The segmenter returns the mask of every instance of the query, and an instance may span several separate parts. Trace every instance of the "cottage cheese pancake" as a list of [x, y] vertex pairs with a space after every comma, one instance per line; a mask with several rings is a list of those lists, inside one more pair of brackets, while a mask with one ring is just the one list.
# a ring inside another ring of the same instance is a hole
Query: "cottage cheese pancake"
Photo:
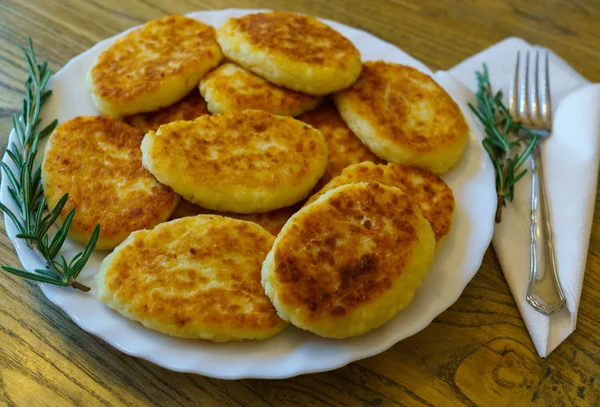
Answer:
[[295, 91], [320, 96], [344, 89], [354, 83], [360, 74], [362, 66], [359, 52], [350, 41], [327, 25], [312, 17], [298, 14], [274, 11], [247, 15], [239, 18], [230, 18], [217, 30], [217, 39], [226, 57], [272, 83]]
[[320, 98], [303, 94], [274, 85], [249, 71], [233, 63], [225, 63], [207, 75], [201, 80], [199, 88], [202, 95], [207, 101], [209, 110], [214, 114], [251, 109], [263, 110], [273, 114], [295, 117], [317, 106], [321, 102]]
[[273, 235], [277, 235], [288, 220], [295, 213], [302, 207], [301, 203], [267, 212], [263, 213], [247, 214], [239, 214], [228, 212], [221, 212], [211, 211], [194, 204], [182, 198], [170, 218], [175, 219], [190, 216], [195, 216], [201, 214], [214, 214], [255, 223], [259, 225]]
[[379, 158], [372, 153], [352, 132], [345, 123], [333, 105], [329, 103], [325, 103], [314, 109], [300, 116], [298, 119], [313, 126], [323, 134], [327, 142], [328, 150], [328, 162], [327, 169], [323, 177], [319, 181], [316, 188], [320, 189], [323, 186], [332, 178], [340, 174], [345, 167], [360, 162], [369, 161], [377, 163], [383, 162]]
[[281, 317], [298, 327], [326, 337], [343, 338], [363, 334], [385, 323], [409, 303], [433, 260], [435, 239], [429, 223], [424, 219], [419, 208], [400, 189], [373, 182], [345, 185], [328, 192], [293, 216], [279, 234], [262, 267], [262, 282], [266, 292]]
[[74, 118], [58, 126], [50, 138], [46, 150], [42, 167], [42, 181], [47, 202], [50, 208], [54, 207], [64, 194], [68, 193], [69, 197], [60, 217], [62, 221], [72, 209], [77, 209], [69, 231], [69, 237], [84, 244], [89, 239], [96, 224], [100, 224], [100, 235], [96, 245], [96, 249], [111, 249], [120, 243], [133, 231], [152, 227], [168, 219], [180, 199], [169, 187], [159, 183], [142, 165], [142, 156], [140, 148], [144, 133], [116, 119], [95, 116]]
[[222, 55], [220, 48], [216, 41], [214, 28], [193, 19], [178, 15], [172, 15], [150, 22], [118, 39], [98, 56], [88, 76], [89, 85], [94, 103], [101, 114], [116, 117], [157, 110], [177, 102], [197, 86], [200, 79], [221, 61]]
[[268, 338], [280, 332], [287, 325], [277, 315], [261, 285], [261, 264], [273, 244], [274, 237], [256, 224], [214, 215], [201, 215], [179, 219], [162, 224], [151, 230], [144, 230], [133, 233], [104, 260], [96, 277], [99, 299], [109, 307], [151, 329], [177, 337], [188, 338], [200, 338], [219, 341]]
[[144, 166], [163, 183], [170, 186], [185, 199], [210, 210], [240, 213], [250, 213], [267, 212], [294, 204], [305, 198], [323, 174], [327, 163], [327, 145], [321, 133], [308, 125], [289, 117], [277, 116], [257, 110], [246, 111], [209, 116], [205, 115], [193, 121], [179, 121], [161, 126], [156, 132], [151, 131], [145, 136], [142, 146]]
[[382, 61], [365, 63], [360, 79], [350, 88], [334, 95], [334, 101], [341, 115], [350, 128], [376, 155], [385, 160], [424, 168], [439, 174], [447, 171], [459, 161], [465, 148], [468, 136], [468, 127], [458, 106], [446, 92], [428, 76], [411, 67]]
[[313, 202], [328, 191], [343, 185], [361, 182], [377, 182], [382, 184], [399, 188], [408, 195], [411, 200], [419, 206], [423, 215], [430, 223], [438, 244], [449, 233], [452, 223], [455, 203], [452, 190], [441, 178], [429, 171], [400, 164], [392, 163], [385, 165], [377, 165], [369, 162], [365, 162], [350, 166], [342, 171], [341, 175], [335, 177], [319, 191], [309, 198], [307, 205]]
[[170, 106], [156, 111], [124, 117], [125, 122], [146, 132], [150, 130], [157, 130], [160, 125], [180, 120], [193, 120], [200, 116], [210, 113], [207, 108], [205, 100], [201, 96], [195, 88], [183, 99]]

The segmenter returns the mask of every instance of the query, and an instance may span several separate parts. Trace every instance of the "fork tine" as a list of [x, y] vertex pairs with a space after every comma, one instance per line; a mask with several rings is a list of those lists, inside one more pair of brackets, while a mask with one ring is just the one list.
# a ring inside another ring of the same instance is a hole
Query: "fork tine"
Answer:
[[517, 51], [517, 55], [516, 62], [513, 74], [513, 80], [509, 90], [509, 111], [512, 117], [516, 118], [518, 114], [518, 101], [517, 103], [518, 95], [519, 72], [520, 60], [520, 51]]
[[529, 104], [529, 109], [531, 124], [538, 125], [540, 121], [539, 108], [540, 97], [539, 94], [540, 93], [539, 88], [539, 51], [536, 51], [534, 72], [532, 92], [531, 92]]
[[551, 96], [550, 91], [549, 68], [549, 54], [550, 53], [546, 52], [545, 59], [544, 73], [542, 76], [542, 98], [540, 98], [541, 102], [541, 118], [546, 126], [546, 127], [551, 126], [552, 119]]
[[529, 51], [527, 51], [525, 62], [524, 74], [522, 74], [519, 83], [518, 108], [518, 114], [520, 121], [525, 122], [529, 121], [528, 97], [529, 81], [528, 83], [529, 71]]

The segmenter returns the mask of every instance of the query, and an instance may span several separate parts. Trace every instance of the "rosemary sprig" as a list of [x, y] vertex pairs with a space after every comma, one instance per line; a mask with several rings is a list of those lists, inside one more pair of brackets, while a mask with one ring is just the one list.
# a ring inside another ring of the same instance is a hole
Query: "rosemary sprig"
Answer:
[[83, 251], [77, 254], [68, 262], [63, 255], [58, 256], [66, 237], [76, 209], [70, 211], [52, 238], [49, 237], [50, 228], [55, 224], [68, 199], [68, 194], [64, 195], [51, 210], [46, 211], [46, 204], [41, 181], [41, 166], [35, 162], [39, 142], [52, 133], [57, 124], [57, 119], [40, 131], [36, 130], [41, 122], [40, 115], [41, 108], [53, 92], [45, 89], [52, 73], [46, 61], [41, 66], [37, 63], [31, 39], [29, 37], [27, 50], [21, 47], [24, 55], [29, 73], [29, 77], [25, 83], [25, 96], [20, 116], [13, 114], [12, 118], [14, 130], [17, 136], [17, 143], [11, 142], [6, 152], [16, 168], [14, 172], [5, 161], [1, 165], [9, 184], [8, 192], [18, 208], [18, 212], [14, 213], [0, 202], [0, 209], [11, 219], [18, 229], [17, 237], [25, 240], [28, 246], [39, 253], [46, 261], [46, 268], [29, 271], [6, 266], [1, 266], [5, 271], [24, 278], [61, 286], [68, 286], [85, 291], [91, 289], [75, 280], [92, 254], [101, 228], [97, 225]]
[[485, 137], [482, 143], [490, 157], [494, 166], [496, 175], [496, 186], [498, 201], [495, 219], [497, 223], [501, 221], [503, 208], [507, 201], [512, 202], [514, 195], [514, 186], [526, 173], [528, 169], [520, 169], [536, 144], [538, 136], [526, 128], [519, 122], [512, 118], [509, 111], [502, 102], [502, 91], [493, 94], [486, 64], [483, 64], [483, 72], [476, 72], [478, 84], [478, 90], [476, 95], [477, 103], [476, 107], [469, 103], [469, 106], [484, 126]]

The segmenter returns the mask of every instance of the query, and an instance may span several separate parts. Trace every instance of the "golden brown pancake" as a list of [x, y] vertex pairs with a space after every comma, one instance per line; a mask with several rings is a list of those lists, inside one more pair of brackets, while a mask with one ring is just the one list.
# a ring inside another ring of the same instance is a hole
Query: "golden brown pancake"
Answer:
[[96, 249], [111, 249], [120, 243], [133, 231], [150, 228], [168, 219], [180, 199], [169, 187], [159, 183], [142, 165], [141, 143], [144, 136], [143, 132], [118, 120], [99, 116], [72, 118], [58, 126], [50, 138], [45, 152], [42, 170], [42, 180], [48, 206], [52, 209], [64, 194], [68, 193], [69, 197], [60, 216], [62, 221], [72, 209], [76, 210], [69, 232], [71, 238], [82, 243], [88, 242], [97, 223], [101, 229]]
[[347, 88], [357, 79], [361, 71], [360, 53], [351, 42], [329, 26], [312, 17], [284, 12], [274, 11], [252, 14], [227, 20], [217, 31], [217, 39], [226, 57], [272, 83], [295, 91], [318, 96], [324, 95]]
[[144, 166], [163, 183], [170, 186], [187, 200], [210, 210], [225, 212], [246, 213], [262, 213], [292, 205], [305, 198], [325, 171], [327, 160], [327, 146], [322, 134], [317, 130], [306, 124], [289, 117], [277, 116], [258, 110], [247, 111], [200, 117], [194, 121], [179, 121], [161, 126], [156, 132], [151, 131], [146, 135], [142, 144]]
[[339, 112], [351, 130], [377, 155], [386, 161], [401, 163], [426, 169], [439, 174], [447, 171], [459, 161], [466, 145], [469, 129], [459, 108], [450, 96], [430, 77], [409, 66], [379, 61], [365, 63], [360, 79], [350, 88], [334, 95], [334, 100]]
[[313, 126], [323, 134], [328, 146], [328, 163], [326, 172], [317, 185], [316, 189], [320, 189], [332, 178], [340, 174], [345, 167], [360, 162], [369, 161], [377, 163], [383, 162], [376, 156], [355, 136], [342, 119], [334, 105], [326, 103], [300, 116], [298, 119]]
[[315, 107], [321, 102], [321, 98], [307, 95], [286, 89], [270, 83], [251, 72], [233, 63], [225, 63], [205, 76], [200, 82], [200, 92], [207, 102], [209, 110], [215, 114], [252, 109], [262, 110], [274, 114], [295, 117]]
[[207, 108], [205, 101], [196, 89], [195, 89], [183, 99], [170, 106], [157, 111], [139, 114], [125, 117], [124, 120], [128, 124], [141, 129], [145, 132], [152, 130], [157, 130], [160, 125], [180, 120], [193, 120], [205, 114], [210, 114]]
[[409, 303], [433, 260], [435, 241], [430, 225], [423, 217], [419, 208], [399, 189], [372, 182], [345, 185], [329, 191], [294, 215], [282, 229], [263, 265], [262, 283], [280, 317], [298, 327], [326, 337], [343, 338], [363, 334], [385, 323]]
[[193, 19], [178, 14], [151, 21], [119, 38], [99, 55], [88, 76], [88, 83], [94, 103], [100, 113], [107, 116], [118, 117], [157, 110], [173, 104], [181, 99], [197, 86], [202, 76], [219, 64], [222, 58], [221, 50], [216, 41], [214, 28]]
[[208, 210], [183, 199], [181, 199], [171, 218], [174, 219], [190, 216], [195, 216], [201, 214], [213, 214], [242, 220], [255, 223], [259, 225], [273, 235], [277, 235], [288, 220], [295, 213], [302, 207], [301, 203], [264, 213], [246, 214], [246, 215], [227, 212], [217, 212]]
[[246, 339], [265, 339], [278, 333], [287, 326], [277, 315], [261, 285], [261, 265], [273, 243], [273, 236], [256, 224], [214, 215], [201, 215], [176, 220], [159, 225], [154, 229], [135, 232], [104, 260], [96, 277], [99, 299], [109, 307], [151, 329], [181, 338], [201, 338], [219, 342]]
[[400, 164], [392, 163], [378, 165], [368, 162], [364, 162], [347, 167], [340, 175], [335, 177], [319, 191], [309, 198], [306, 205], [310, 204], [327, 192], [342, 185], [363, 182], [375, 182], [399, 188], [408, 195], [410, 199], [418, 205], [423, 215], [430, 223], [438, 243], [449, 233], [452, 223], [455, 203], [452, 190], [441, 178], [429, 171]]

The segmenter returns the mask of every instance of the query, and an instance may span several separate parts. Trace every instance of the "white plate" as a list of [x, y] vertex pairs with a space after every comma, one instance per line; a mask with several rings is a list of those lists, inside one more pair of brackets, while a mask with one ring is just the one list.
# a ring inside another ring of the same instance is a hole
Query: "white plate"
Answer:
[[[493, 217], [496, 204], [493, 168], [476, 135], [473, 131], [468, 147], [459, 165], [444, 177], [454, 192], [456, 201], [455, 220], [451, 231], [436, 256], [436, 260], [411, 304], [387, 324], [361, 337], [343, 340], [328, 340], [291, 327], [268, 341], [217, 344], [201, 340], [182, 340], [151, 331], [111, 311], [95, 298], [96, 290], [86, 293], [71, 289], [44, 284], [39, 284], [47, 298], [62, 309], [83, 329], [100, 337], [124, 353], [146, 359], [168, 369], [226, 379], [253, 378], [283, 378], [301, 374], [335, 369], [356, 360], [383, 352], [396, 343], [422, 330], [437, 316], [455, 302], [479, 268], [493, 231]], [[50, 85], [54, 92], [43, 112], [45, 123], [56, 117], [61, 122], [79, 115], [97, 115], [87, 90], [85, 78], [96, 56], [113, 41], [114, 37], [103, 41], [73, 59], [54, 75]], [[411, 65], [428, 74], [432, 73], [426, 66], [399, 49], [365, 32], [330, 21], [325, 21], [348, 38], [358, 47], [364, 60], [380, 59]], [[26, 269], [43, 268], [43, 262], [28, 249], [21, 240], [15, 239], [16, 229], [13, 223], [5, 216], [7, 234], [14, 244], [21, 262]], [[227, 17], [243, 15], [257, 10], [223, 10], [190, 13], [189, 16], [218, 27]], [[81, 282], [93, 287], [95, 274], [106, 252], [100, 252], [93, 255], [80, 277]], [[8, 193], [4, 175], [0, 193], [0, 199], [11, 209], [16, 209]], [[81, 245], [67, 241], [65, 254], [81, 250]], [[472, 127], [473, 118], [465, 107], [460, 106]], [[13, 131], [9, 140], [16, 140]]]

